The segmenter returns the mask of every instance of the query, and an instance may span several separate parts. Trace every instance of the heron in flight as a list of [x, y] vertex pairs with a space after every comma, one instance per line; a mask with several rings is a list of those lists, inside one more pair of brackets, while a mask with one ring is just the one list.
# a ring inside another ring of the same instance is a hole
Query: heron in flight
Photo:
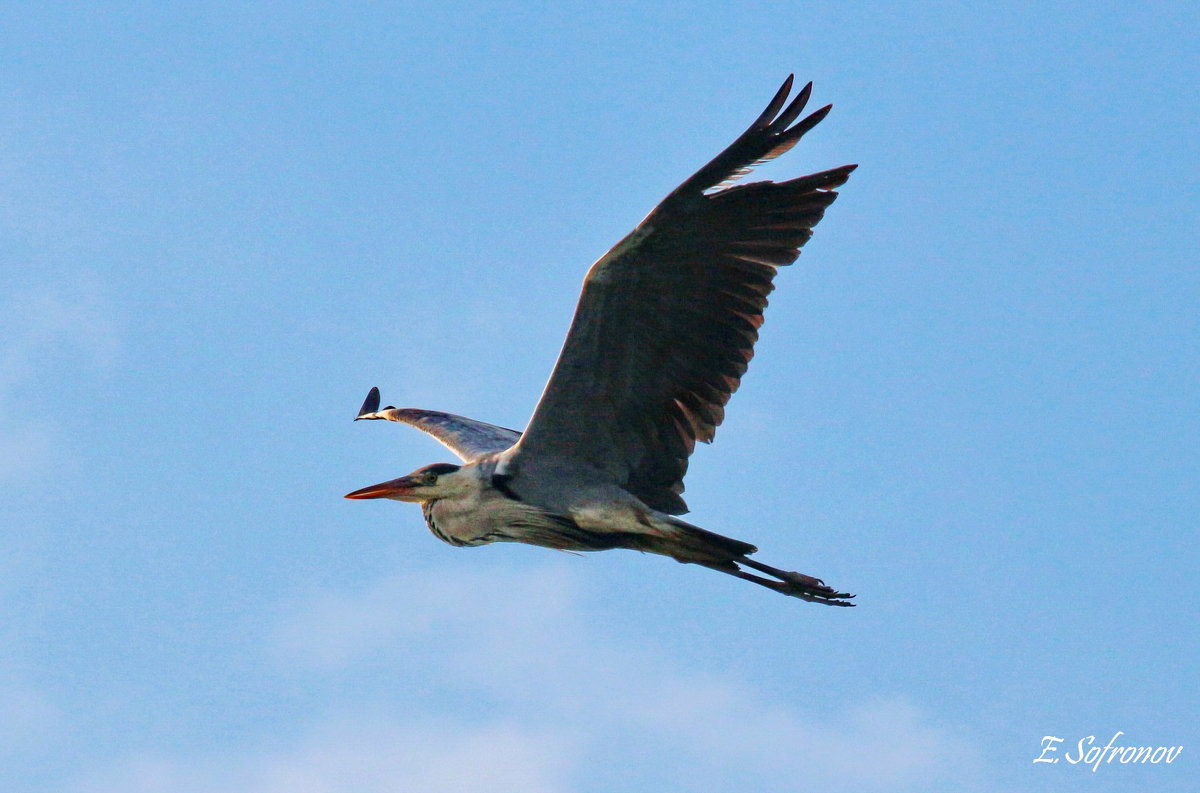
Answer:
[[856, 165], [848, 165], [781, 182], [762, 181], [729, 186], [756, 165], [785, 153], [828, 114], [828, 105], [797, 121], [811, 94], [810, 82], [789, 103], [793, 80], [790, 75], [758, 119], [725, 150], [669, 194], [637, 227], [590, 268], [561, 354], [524, 433], [439, 411], [381, 407], [378, 389], [372, 388], [356, 419], [404, 422], [433, 436], [459, 457], [463, 464], [436, 463], [405, 476], [348, 493], [348, 499], [385, 498], [419, 503], [431, 532], [453, 546], [475, 546], [503, 540], [577, 552], [624, 548], [663, 555], [723, 572], [804, 601], [849, 607], [851, 595], [825, 585], [820, 579], [772, 567], [750, 558], [757, 547], [684, 522], [683, 478], [696, 441], [710, 442], [750, 360], [777, 269], [793, 262]]

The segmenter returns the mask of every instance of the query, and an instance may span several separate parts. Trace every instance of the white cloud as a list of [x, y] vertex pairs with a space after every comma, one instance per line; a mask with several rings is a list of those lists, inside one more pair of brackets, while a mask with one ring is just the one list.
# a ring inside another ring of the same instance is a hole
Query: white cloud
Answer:
[[63, 440], [61, 433], [55, 427], [26, 425], [21, 419], [14, 419], [8, 414], [0, 418], [0, 483], [20, 481], [30, 478], [37, 472], [53, 465], [57, 450], [61, 447]]
[[52, 286], [36, 287], [6, 296], [0, 303], [0, 483], [22, 482], [60, 461], [70, 442], [60, 412], [71, 407], [58, 404], [58, 393], [64, 383], [71, 383], [80, 371], [102, 369], [113, 364], [119, 345], [113, 313], [101, 287], [93, 280], [81, 277], [69, 282], [57, 282]]
[[217, 764], [184, 757], [127, 764], [81, 793], [124, 791], [206, 793], [235, 789], [255, 793], [340, 793], [394, 790], [553, 793], [587, 790], [819, 789], [823, 792], [981, 790], [982, 762], [970, 741], [934, 721], [917, 705], [902, 698], [852, 703], [834, 713], [811, 712], [733, 676], [687, 669], [653, 645], [599, 635], [579, 617], [571, 580], [560, 567], [530, 573], [448, 574], [443, 571], [391, 578], [357, 592], [319, 595], [293, 612], [273, 638], [280, 668], [301, 666], [299, 674], [322, 678], [379, 666], [402, 672], [419, 666], [421, 685], [457, 701], [476, 701], [475, 713], [458, 717], [432, 712], [427, 698], [382, 714], [379, 705], [341, 703], [337, 714], [317, 717], [281, 751], [240, 753]]
[[52, 286], [33, 288], [8, 296], [0, 313], [0, 392], [6, 392], [44, 368], [47, 358], [52, 358], [60, 350], [78, 351], [89, 364], [103, 366], [110, 364], [117, 349], [117, 335], [110, 308], [98, 283], [90, 279], [80, 278], [69, 282], [57, 282]]
[[421, 717], [402, 724], [386, 717], [374, 718], [360, 714], [321, 725], [286, 749], [251, 757], [177, 761], [161, 758], [140, 758], [80, 785], [78, 793], [225, 793], [392, 793], [398, 790], [444, 793], [556, 793], [567, 790], [562, 777], [567, 768], [568, 748], [561, 739], [503, 723], [474, 726]]
[[62, 727], [59, 710], [32, 688], [11, 680], [1, 680], [0, 685], [0, 761], [6, 756], [16, 756], [40, 745]]
[[[72, 440], [67, 422], [79, 420], [71, 414], [71, 406], [59, 404], [61, 385], [71, 384], [79, 371], [110, 366], [118, 349], [117, 333], [103, 289], [93, 280], [82, 277], [70, 281], [0, 295], [0, 501], [4, 506], [5, 531], [0, 533], [0, 605], [8, 616], [7, 630], [0, 634], [0, 719], [0, 759], [37, 753], [60, 737], [65, 726], [59, 709], [27, 679], [33, 665], [23, 628], [27, 620], [37, 620], [36, 610], [29, 611], [28, 583], [42, 570], [42, 559], [35, 549], [41, 541], [40, 515], [6, 492], [34, 481], [44, 471], [62, 472], [70, 467]], [[39, 581], [35, 591], [44, 592], [44, 581]]]

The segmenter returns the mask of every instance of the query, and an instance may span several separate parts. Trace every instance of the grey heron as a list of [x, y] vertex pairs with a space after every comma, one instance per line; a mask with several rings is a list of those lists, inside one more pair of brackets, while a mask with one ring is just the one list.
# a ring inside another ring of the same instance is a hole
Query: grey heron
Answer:
[[384, 498], [419, 503], [431, 532], [449, 544], [466, 547], [507, 540], [574, 552], [626, 548], [668, 556], [680, 562], [698, 564], [810, 602], [849, 607], [851, 595], [825, 585], [820, 579], [770, 566], [749, 558], [757, 547], [684, 522], [683, 478], [696, 441], [710, 442], [750, 361], [777, 268], [792, 263], [855, 166], [848, 165], [785, 181], [729, 184], [758, 164], [784, 154], [829, 113], [828, 105], [797, 121], [811, 94], [810, 82], [789, 103], [793, 79], [790, 75], [755, 122], [722, 152], [669, 194], [638, 226], [590, 268], [561, 354], [524, 433], [443, 412], [380, 406], [379, 389], [372, 388], [356, 419], [397, 421], [427, 432], [460, 457], [462, 465], [441, 463], [347, 494], [348, 499]]

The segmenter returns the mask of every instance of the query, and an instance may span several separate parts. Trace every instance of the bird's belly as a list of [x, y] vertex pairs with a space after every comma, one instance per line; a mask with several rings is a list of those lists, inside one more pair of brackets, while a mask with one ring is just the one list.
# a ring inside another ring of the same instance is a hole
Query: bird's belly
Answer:
[[570, 510], [570, 516], [576, 523], [587, 530], [603, 532], [659, 533], [649, 510], [643, 505], [635, 504], [628, 500], [607, 499], [581, 503]]

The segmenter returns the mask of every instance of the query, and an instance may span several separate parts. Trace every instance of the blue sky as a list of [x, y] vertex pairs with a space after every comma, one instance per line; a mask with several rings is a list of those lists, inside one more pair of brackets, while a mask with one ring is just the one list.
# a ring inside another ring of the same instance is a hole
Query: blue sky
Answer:
[[[1181, 791], [1194, 789], [1197, 722], [1196, 538], [1200, 465], [1197, 232], [1197, 13], [1189, 3], [458, 4], [443, 10], [389, 3], [45, 4], [0, 10], [0, 562], [0, 788], [13, 793], [329, 793], [407, 790], [572, 793], [770, 789], [840, 791]], [[519, 546], [455, 549], [434, 540], [411, 505], [343, 501], [341, 494], [449, 456], [431, 440], [403, 427], [349, 421], [371, 385], [391, 404], [442, 409], [517, 428], [526, 422], [559, 348], [586, 268], [677, 184], [742, 130], [791, 71], [835, 111], [791, 153], [756, 173], [780, 179], [850, 162], [862, 163], [797, 264], [780, 275], [754, 363], [713, 446], [698, 449], [687, 484], [693, 522], [759, 544], [763, 561], [809, 572], [859, 594], [859, 609], [823, 609], [663, 558], [616, 552], [579, 557]], [[1186, 748], [1170, 767], [1033, 764], [1043, 736], [1110, 739]]]

